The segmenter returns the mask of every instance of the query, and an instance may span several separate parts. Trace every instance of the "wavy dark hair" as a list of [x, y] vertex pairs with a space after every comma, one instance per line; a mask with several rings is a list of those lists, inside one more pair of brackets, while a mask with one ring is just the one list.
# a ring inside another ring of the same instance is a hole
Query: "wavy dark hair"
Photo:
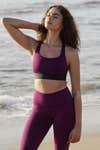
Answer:
[[44, 23], [46, 16], [50, 9], [55, 7], [56, 8], [59, 10], [63, 17], [63, 27], [60, 33], [60, 38], [62, 42], [62, 43], [75, 49], [79, 50], [80, 40], [79, 33], [77, 29], [75, 21], [71, 14], [64, 6], [60, 5], [54, 5], [50, 7], [49, 8], [46, 12], [43, 18], [39, 27], [38, 38], [39, 41], [43, 42], [45, 39], [47, 35], [48, 31], [44, 26]]

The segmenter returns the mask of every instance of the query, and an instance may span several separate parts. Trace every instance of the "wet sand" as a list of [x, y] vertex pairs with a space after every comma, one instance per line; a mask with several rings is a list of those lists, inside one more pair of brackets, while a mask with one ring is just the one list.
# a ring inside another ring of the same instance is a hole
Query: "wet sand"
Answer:
[[[100, 134], [85, 134], [87, 135], [83, 135], [80, 141], [80, 142], [73, 144], [70, 145], [70, 149], [68, 150], [98, 150], [96, 149], [100, 148]], [[39, 150], [54, 150], [54, 144], [53, 143], [49, 143], [45, 144], [47, 143], [43, 144], [43, 142], [40, 146]]]
[[[24, 128], [27, 117], [22, 117], [24, 118], [6, 118], [0, 119], [0, 150], [20, 150], [19, 147], [21, 139], [22, 132]], [[80, 142], [79, 142], [75, 144], [71, 144], [69, 150], [98, 150], [96, 149], [100, 148], [100, 132], [99, 128], [94, 130], [94, 128], [89, 131], [87, 130], [91, 127], [89, 126], [85, 126], [84, 124], [82, 134]], [[54, 150], [54, 146], [53, 133], [52, 126], [51, 128], [47, 134], [44, 138], [38, 150]]]

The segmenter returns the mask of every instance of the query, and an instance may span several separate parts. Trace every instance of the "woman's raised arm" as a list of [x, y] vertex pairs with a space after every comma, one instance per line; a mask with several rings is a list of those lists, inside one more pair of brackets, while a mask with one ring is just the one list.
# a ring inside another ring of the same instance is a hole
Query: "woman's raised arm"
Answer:
[[37, 32], [38, 32], [39, 24], [30, 22], [27, 21], [14, 18], [2, 18], [1, 23], [2, 21], [2, 23], [6, 29], [7, 31], [14, 40], [24, 48], [32, 55], [33, 53], [33, 51], [36, 47], [38, 43], [37, 40], [25, 34], [21, 31], [19, 30], [22, 29], [31, 29], [36, 31]]

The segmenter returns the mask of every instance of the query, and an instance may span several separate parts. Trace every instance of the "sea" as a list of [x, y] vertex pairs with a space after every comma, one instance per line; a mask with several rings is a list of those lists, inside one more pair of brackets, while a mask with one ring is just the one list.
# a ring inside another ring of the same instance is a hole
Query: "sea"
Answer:
[[[71, 13], [74, 17], [79, 31], [81, 42], [79, 54], [80, 60], [80, 64], [81, 86], [82, 99], [83, 115], [83, 122], [88, 122], [90, 118], [90, 125], [95, 124], [95, 129], [97, 125], [100, 130], [100, 116], [97, 120], [97, 118], [100, 114], [100, 0], [29, 0], [15, 0], [17, 1], [9, 0], [0, 0], [0, 20], [4, 17], [11, 17], [26, 20], [28, 21], [40, 23], [43, 17], [45, 12], [51, 5], [58, 4], [64, 5]], [[32, 107], [33, 98], [34, 90], [34, 74], [32, 71], [32, 61], [29, 56], [27, 52], [12, 39], [5, 30], [1, 23], [0, 26], [0, 118], [9, 118], [23, 117], [28, 116], [31, 111]], [[36, 37], [36, 33], [31, 30], [27, 30], [23, 29], [22, 31], [27, 34], [31, 36]], [[70, 80], [68, 74], [68, 84], [70, 87]]]

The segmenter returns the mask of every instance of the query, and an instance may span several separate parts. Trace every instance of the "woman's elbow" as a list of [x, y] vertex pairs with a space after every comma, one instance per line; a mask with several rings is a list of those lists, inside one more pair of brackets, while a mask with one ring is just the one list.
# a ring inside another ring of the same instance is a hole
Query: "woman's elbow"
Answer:
[[9, 24], [9, 19], [10, 18], [5, 17], [1, 18], [1, 24], [5, 26], [8, 24]]

